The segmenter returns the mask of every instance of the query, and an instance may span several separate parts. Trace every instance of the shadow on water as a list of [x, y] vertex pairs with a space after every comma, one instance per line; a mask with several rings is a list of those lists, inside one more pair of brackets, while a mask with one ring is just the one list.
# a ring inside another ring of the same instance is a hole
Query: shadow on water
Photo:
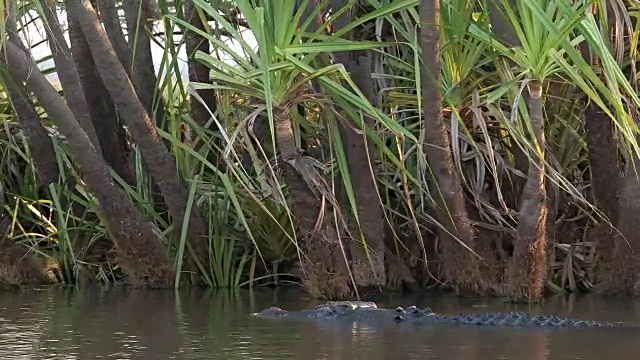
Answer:
[[[476, 360], [495, 359], [543, 360], [562, 359], [637, 359], [640, 352], [640, 331], [600, 329], [540, 329], [457, 327], [453, 326], [417, 327], [388, 324], [384, 326], [330, 322], [275, 321], [255, 318], [249, 315], [273, 304], [289, 310], [310, 308], [320, 303], [300, 291], [293, 289], [250, 291], [208, 291], [204, 290], [162, 291], [145, 291], [120, 288], [114, 289], [87, 288], [74, 291], [55, 289], [0, 294], [0, 359], [265, 359], [472, 359]], [[555, 297], [538, 306], [508, 305], [499, 299], [460, 298], [447, 295], [409, 297], [393, 295], [372, 299], [382, 306], [428, 306], [438, 313], [455, 314], [462, 312], [521, 311], [556, 314], [561, 316], [609, 321], [640, 322], [640, 301], [625, 299], [604, 299], [596, 297]]]

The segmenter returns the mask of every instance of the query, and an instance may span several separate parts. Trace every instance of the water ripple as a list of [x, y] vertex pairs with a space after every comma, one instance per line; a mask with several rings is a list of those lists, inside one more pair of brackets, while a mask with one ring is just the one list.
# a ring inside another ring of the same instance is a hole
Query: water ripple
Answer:
[[[324, 359], [479, 359], [549, 360], [554, 359], [635, 359], [640, 351], [640, 332], [628, 332], [600, 330], [558, 330], [443, 327], [414, 329], [395, 325], [375, 326], [328, 321], [319, 322], [270, 321], [249, 316], [252, 311], [275, 304], [271, 294], [238, 297], [227, 293], [184, 293], [118, 290], [93, 290], [70, 292], [53, 290], [47, 291], [0, 294], [0, 359]], [[617, 321], [638, 321], [638, 302], [628, 301], [586, 299], [576, 303], [548, 302], [543, 310], [565, 316]], [[478, 300], [463, 300], [442, 297], [429, 299], [429, 306], [450, 313], [470, 311]], [[278, 299], [286, 307], [309, 308], [315, 303], [294, 297]], [[503, 304], [487, 305], [482, 311], [512, 311]], [[398, 300], [389, 305], [398, 305]]]

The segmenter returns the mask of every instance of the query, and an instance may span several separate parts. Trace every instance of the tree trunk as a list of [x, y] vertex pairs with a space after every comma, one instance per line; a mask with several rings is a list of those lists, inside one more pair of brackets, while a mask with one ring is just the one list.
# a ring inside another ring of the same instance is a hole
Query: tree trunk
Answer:
[[442, 253], [440, 257], [446, 278], [457, 292], [464, 294], [483, 294], [487, 292], [487, 286], [479, 271], [479, 261], [475, 255], [459, 243], [455, 236], [467, 247], [473, 250], [475, 246], [475, 235], [466, 211], [463, 190], [453, 163], [449, 136], [441, 113], [442, 101], [439, 86], [441, 76], [439, 50], [440, 0], [421, 1], [419, 8], [421, 27], [419, 38], [424, 63], [422, 71], [422, 90], [425, 134], [424, 135], [424, 151], [433, 174], [433, 195], [436, 201], [435, 218], [447, 231], [438, 230], [441, 241]]
[[131, 79], [137, 95], [143, 105], [157, 126], [164, 127], [166, 118], [164, 101], [158, 87], [151, 50], [150, 38], [147, 32], [147, 24], [154, 16], [149, 0], [129, 0], [122, 3], [127, 25], [129, 43], [132, 49], [132, 64], [133, 70], [131, 74]]
[[[340, 131], [345, 152], [360, 225], [355, 222], [354, 214], [351, 214], [350, 224], [350, 231], [356, 238], [351, 245], [352, 255], [351, 264], [357, 285], [364, 288], [384, 286], [386, 282], [385, 263], [385, 251], [384, 214], [374, 174], [375, 166], [369, 155], [373, 150], [372, 146], [366, 142], [366, 134], [360, 134], [349, 125], [340, 122]], [[375, 103], [375, 93], [371, 79], [372, 66], [371, 54], [359, 56], [355, 59], [350, 59], [346, 66], [358, 88], [367, 96], [370, 102]], [[362, 115], [364, 119], [363, 128], [375, 126], [372, 118]], [[345, 196], [342, 196], [342, 207], [346, 212], [350, 212], [350, 205]], [[364, 240], [366, 247], [362, 245], [360, 240]], [[339, 188], [343, 190], [344, 185]]]
[[104, 213], [104, 219], [118, 251], [119, 264], [125, 271], [132, 285], [163, 288], [171, 286], [174, 277], [174, 273], [168, 258], [159, 240], [154, 234], [150, 224], [144, 220], [125, 193], [112, 182], [107, 166], [62, 99], [36, 66], [34, 61], [17, 45], [8, 41], [2, 55], [14, 80], [18, 82], [26, 82], [31, 91], [35, 93], [44, 109], [57, 126], [60, 133], [64, 136], [77, 163], [84, 180], [97, 198]]
[[[151, 50], [151, 40], [147, 32], [148, 25], [155, 16], [152, 5], [149, 0], [129, 0], [122, 3], [127, 26], [127, 35], [129, 42], [132, 69], [128, 75], [139, 100], [146, 110], [154, 125], [164, 129], [168, 128], [165, 102], [157, 82]], [[158, 182], [152, 171], [151, 175], [152, 181], [151, 188], [153, 201], [157, 212], [165, 212], [166, 208]], [[163, 138], [162, 140], [170, 149], [171, 141]], [[193, 271], [198, 271], [194, 267]]]
[[[488, 11], [491, 23], [492, 31], [502, 43], [510, 47], [517, 46], [520, 44], [519, 38], [510, 23], [509, 18], [502, 12], [503, 5], [501, 0], [488, 0], [487, 5]], [[512, 9], [516, 9], [516, 0], [509, 0], [508, 3]]]
[[[364, 289], [379, 287], [386, 285], [384, 216], [381, 202], [375, 181], [373, 160], [368, 156], [373, 149], [366, 141], [366, 134], [360, 134], [351, 126], [339, 121], [339, 129], [346, 156], [351, 184], [354, 194], [359, 225], [356, 221], [355, 214], [351, 214], [351, 205], [346, 196], [344, 184], [340, 183], [339, 189], [343, 193], [340, 197], [341, 206], [345, 213], [349, 213], [350, 231], [355, 238], [350, 244], [351, 255], [350, 264], [355, 277], [356, 285]], [[372, 71], [372, 58], [370, 54], [365, 52], [338, 52], [334, 54], [336, 62], [343, 64], [355, 83], [372, 104], [376, 103], [375, 88], [371, 77]], [[352, 20], [352, 11], [346, 11], [343, 15], [333, 20], [333, 32], [338, 31], [348, 25]], [[343, 0], [331, 0], [331, 6], [334, 11], [338, 11], [348, 4]], [[375, 126], [375, 120], [363, 114], [362, 128]], [[347, 34], [345, 38], [353, 38], [352, 34]]]
[[[185, 216], [188, 197], [187, 186], [178, 171], [174, 159], [160, 138], [153, 124], [149, 115], [139, 100], [135, 91], [124, 69], [118, 59], [106, 35], [99, 22], [95, 12], [88, 0], [68, 0], [67, 10], [72, 18], [77, 19], [82, 29], [91, 50], [96, 67], [112, 99], [125, 123], [129, 128], [131, 135], [138, 145], [143, 156], [148, 165], [153, 176], [159, 187], [166, 202], [169, 212], [175, 223], [181, 224]], [[209, 251], [206, 239], [206, 228], [199, 209], [194, 207], [190, 215], [188, 225], [188, 247], [197, 261], [200, 272], [206, 277], [209, 267]]]
[[[7, 73], [0, 74], [2, 78], [5, 89], [15, 111], [18, 123], [24, 134], [32, 156], [39, 179], [39, 186], [47, 187], [49, 185], [58, 181], [60, 175], [53, 146], [47, 130], [40, 121], [39, 117], [32, 104], [28, 92], [21, 82], [15, 82]], [[8, 15], [5, 22], [8, 38], [23, 45], [21, 40], [17, 32], [17, 21], [15, 7], [11, 5], [5, 10]]]
[[[274, 107], [277, 144], [281, 159], [285, 182], [289, 191], [289, 205], [295, 220], [299, 226], [299, 240], [302, 253], [300, 263], [305, 276], [303, 280], [306, 289], [313, 295], [320, 298], [339, 299], [353, 295], [350, 272], [347, 263], [345, 248], [341, 240], [340, 234], [336, 228], [336, 224], [334, 212], [336, 204], [328, 199], [317, 198], [324, 196], [323, 191], [327, 192], [329, 187], [321, 173], [313, 167], [309, 158], [302, 155], [295, 143], [289, 108]], [[313, 191], [308, 187], [312, 183], [321, 188]]]
[[[623, 177], [621, 165], [618, 159], [618, 149], [615, 136], [613, 120], [595, 103], [591, 101], [587, 106], [584, 122], [588, 154], [591, 190], [594, 205], [603, 212], [609, 222], [601, 221], [588, 231], [587, 238], [597, 242], [597, 252], [594, 270], [595, 280], [606, 288], [607, 284], [603, 284], [610, 278], [609, 272], [616, 267], [617, 261], [614, 257], [615, 241], [617, 231], [614, 227], [618, 224], [619, 216], [618, 208], [620, 192], [623, 185]], [[602, 68], [601, 61], [590, 49], [587, 43], [581, 43], [580, 50], [583, 58], [593, 67]], [[609, 22], [616, 23], [614, 12], [610, 8], [606, 14]], [[598, 12], [604, 10], [596, 6], [591, 9], [594, 16], [598, 17]], [[623, 28], [622, 34], [615, 32], [615, 36], [625, 36]]]
[[[189, 79], [189, 83], [204, 83], [211, 84], [209, 77], [209, 68], [194, 58], [196, 52], [201, 51], [206, 54], [210, 54], [210, 48], [208, 40], [194, 32], [185, 30], [184, 36], [185, 40], [185, 46], [188, 59]], [[211, 116], [209, 112], [215, 113], [217, 106], [214, 89], [199, 90], [198, 93], [202, 99], [206, 107], [197, 100], [191, 97], [190, 102], [192, 116], [195, 122], [201, 126], [205, 126]], [[199, 16], [195, 5], [192, 0], [184, 0], [184, 16], [186, 21], [191, 25], [200, 30], [205, 31], [205, 28]]]
[[[200, 51], [206, 54], [210, 54], [210, 46], [208, 40], [196, 33], [185, 28], [184, 35], [185, 47], [188, 61], [189, 83], [213, 84], [209, 77], [209, 68], [195, 59], [196, 52]], [[216, 90], [210, 89], [202, 89], [197, 91], [200, 98], [199, 100], [191, 93], [189, 97], [190, 113], [195, 123], [202, 127], [206, 127], [211, 115], [216, 113], [217, 107]], [[199, 15], [193, 0], [185, 0], [183, 4], [184, 8], [184, 16], [186, 21], [199, 30], [205, 31], [205, 27]], [[222, 147], [222, 142], [216, 137], [211, 137], [212, 145], [203, 139], [201, 139], [194, 144], [194, 150], [198, 153], [203, 147], [211, 149], [217, 145]], [[208, 151], [206, 155], [207, 159], [213, 164], [223, 163], [218, 160], [218, 153], [214, 151]]]
[[597, 235], [597, 246], [598, 250], [595, 271], [596, 280], [603, 280], [607, 278], [607, 274], [616, 261], [613, 256], [614, 246], [614, 235], [616, 231], [612, 226], [618, 223], [619, 214], [618, 209], [621, 183], [623, 182], [617, 155], [618, 151], [615, 141], [612, 120], [595, 104], [590, 104], [585, 115], [585, 130], [588, 150], [589, 154], [588, 159], [591, 178], [591, 186], [594, 203], [604, 214], [610, 223], [600, 222], [593, 230]]
[[[137, 181], [133, 169], [133, 165], [130, 159], [131, 149], [126, 139], [126, 131], [118, 119], [116, 109], [96, 69], [91, 52], [80, 28], [79, 23], [66, 12], [71, 52], [81, 82], [89, 113], [101, 147], [104, 160], [124, 182], [131, 186], [136, 186]], [[82, 241], [73, 245], [77, 250], [85, 249], [82, 261], [93, 263], [109, 263], [114, 244], [111, 239], [104, 239], [96, 243], [91, 241], [88, 237], [83, 237]], [[88, 280], [97, 278], [98, 270], [94, 267], [85, 267], [80, 275], [83, 278]], [[105, 21], [105, 27], [109, 30], [108, 22], [109, 14], [108, 10], [102, 9], [102, 17]], [[122, 36], [125, 49], [127, 45], [120, 27], [116, 28]], [[112, 9], [115, 14], [115, 2]]]
[[17, 84], [9, 77], [3, 75], [3, 83], [8, 94], [15, 112], [19, 126], [24, 133], [40, 181], [39, 186], [44, 187], [57, 182], [59, 178], [59, 172], [53, 146], [47, 130], [42, 124], [23, 86]]
[[87, 135], [96, 149], [98, 154], [102, 155], [100, 144], [90, 116], [87, 103], [81, 83], [79, 75], [72, 58], [71, 53], [57, 18], [55, 3], [51, 3], [47, 0], [39, 0], [40, 3], [43, 8], [46, 24], [47, 39], [52, 55], [57, 73], [64, 92], [65, 98], [76, 119]]
[[128, 75], [131, 76], [132, 68], [132, 54], [131, 49], [122, 30], [122, 25], [116, 7], [116, 0], [98, 0], [98, 6], [107, 36], [108, 36], [121, 63]]
[[71, 50], [82, 85], [89, 112], [102, 150], [103, 157], [116, 173], [129, 185], [135, 186], [136, 180], [130, 159], [131, 150], [126, 140], [126, 132], [117, 117], [116, 109], [96, 69], [89, 47], [77, 21], [69, 16], [67, 11], [67, 20], [69, 28], [69, 37], [71, 45]]
[[614, 256], [615, 240], [617, 230], [613, 227], [618, 223], [619, 217], [618, 207], [621, 188], [624, 184], [619, 162], [617, 157], [618, 152], [611, 119], [595, 104], [591, 103], [587, 108], [585, 115], [585, 132], [589, 156], [588, 157], [591, 180], [591, 188], [595, 206], [604, 213], [609, 223], [602, 221], [590, 230], [590, 238], [594, 238], [597, 242], [597, 257], [594, 272], [597, 281], [602, 282], [610, 278], [609, 272], [616, 267], [617, 260]]
[[612, 266], [607, 269], [605, 280], [602, 287], [603, 292], [610, 294], [620, 294], [634, 296], [640, 296], [640, 201], [640, 181], [635, 170], [640, 164], [640, 160], [634, 152], [631, 162], [628, 166], [628, 170], [622, 181], [623, 186], [621, 190], [618, 204], [619, 208], [619, 220], [617, 224], [618, 233], [614, 233], [615, 245]]
[[518, 238], [515, 244], [513, 257], [509, 261], [507, 272], [506, 294], [515, 301], [535, 302], [541, 300], [546, 282], [547, 211], [546, 190], [545, 186], [544, 161], [546, 141], [545, 142], [542, 93], [542, 85], [540, 81], [534, 80], [529, 83], [529, 113], [538, 151], [531, 151], [527, 181], [524, 188], [519, 213], [517, 232]]

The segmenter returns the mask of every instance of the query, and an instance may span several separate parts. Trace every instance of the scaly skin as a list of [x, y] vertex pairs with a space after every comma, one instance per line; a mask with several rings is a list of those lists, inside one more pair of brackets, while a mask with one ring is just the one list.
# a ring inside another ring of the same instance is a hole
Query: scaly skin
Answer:
[[320, 319], [336, 319], [344, 321], [367, 322], [390, 322], [421, 324], [438, 324], [480, 326], [511, 326], [534, 327], [586, 327], [590, 328], [599, 327], [631, 328], [640, 329], [640, 325], [624, 323], [607, 323], [588, 320], [574, 320], [551, 315], [537, 315], [520, 312], [463, 314], [452, 316], [439, 315], [428, 309], [419, 309], [414, 306], [404, 309], [399, 307], [394, 310], [390, 309], [378, 308], [376, 304], [371, 302], [349, 301], [341, 301], [337, 302], [329, 302], [318, 306], [312, 310], [288, 311], [275, 307], [269, 308], [253, 315], [263, 318]]

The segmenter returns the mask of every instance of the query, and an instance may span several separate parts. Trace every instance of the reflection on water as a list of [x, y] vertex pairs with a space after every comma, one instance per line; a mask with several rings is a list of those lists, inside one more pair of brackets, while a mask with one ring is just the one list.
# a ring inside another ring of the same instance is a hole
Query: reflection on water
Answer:
[[[393, 324], [377, 327], [369, 325], [322, 322], [273, 321], [251, 317], [250, 313], [275, 304], [286, 309], [302, 309], [314, 306], [318, 303], [296, 290], [237, 292], [191, 290], [178, 292], [91, 288], [73, 291], [53, 289], [15, 293], [0, 293], [0, 359], [290, 359], [471, 359], [478, 360], [499, 359], [538, 360], [565, 359], [637, 359], [640, 352], [640, 331], [601, 329], [541, 329], [457, 327], [453, 326], [416, 327]], [[640, 301], [589, 297], [576, 299], [554, 298], [539, 306], [515, 306], [496, 299], [465, 299], [441, 295], [428, 297], [389, 297], [374, 299], [378, 304], [392, 307], [416, 304], [431, 307], [434, 311], [451, 314], [462, 312], [513, 311], [547, 312], [563, 316], [610, 321], [640, 322]]]

